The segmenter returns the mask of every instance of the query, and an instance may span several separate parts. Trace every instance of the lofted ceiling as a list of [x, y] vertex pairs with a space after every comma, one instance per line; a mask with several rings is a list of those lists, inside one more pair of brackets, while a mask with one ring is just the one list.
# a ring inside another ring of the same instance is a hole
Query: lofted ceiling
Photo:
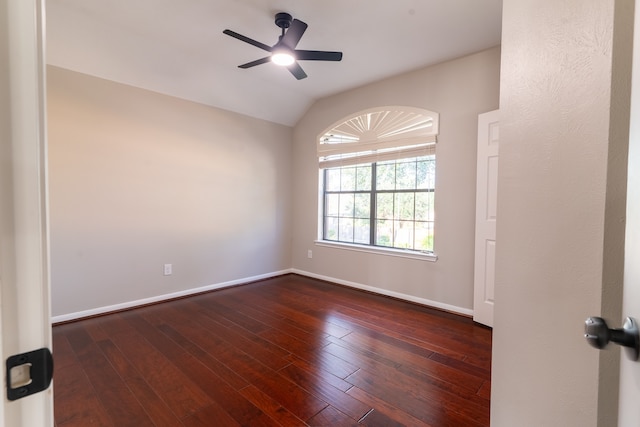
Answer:
[[[52, 65], [290, 126], [295, 124], [315, 100], [388, 77], [500, 45], [502, 0], [107, 0], [46, 0], [47, 63]], [[310, 25], [299, 44], [298, 49], [343, 51], [342, 62], [300, 61], [309, 78], [297, 81], [287, 70], [270, 63], [247, 69], [238, 69], [238, 65], [266, 56], [266, 52], [223, 34], [226, 28], [269, 45], [276, 44], [280, 31], [273, 21], [276, 12], [287, 12]]]

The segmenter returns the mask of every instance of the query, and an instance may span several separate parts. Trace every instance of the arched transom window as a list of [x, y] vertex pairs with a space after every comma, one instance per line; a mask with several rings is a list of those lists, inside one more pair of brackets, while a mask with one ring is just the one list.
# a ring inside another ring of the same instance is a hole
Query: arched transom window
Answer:
[[321, 179], [322, 202], [320, 207], [322, 220], [321, 239], [326, 242], [337, 242], [433, 253], [436, 143], [439, 116], [435, 112], [408, 107], [382, 107], [359, 112], [341, 120], [331, 126], [318, 137], [317, 149]]

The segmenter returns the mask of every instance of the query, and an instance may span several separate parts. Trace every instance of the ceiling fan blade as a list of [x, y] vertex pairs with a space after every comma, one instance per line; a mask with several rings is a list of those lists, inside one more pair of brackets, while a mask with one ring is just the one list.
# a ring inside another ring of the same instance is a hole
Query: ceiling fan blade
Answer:
[[252, 39], [227, 29], [226, 28], [223, 32], [223, 33], [230, 36], [259, 48], [269, 52], [271, 52], [272, 48], [272, 47]]
[[300, 40], [307, 28], [307, 24], [295, 18], [286, 32], [279, 42], [284, 44], [291, 49], [295, 49]]
[[237, 67], [244, 69], [250, 68], [259, 65], [269, 62], [270, 62], [271, 58], [272, 57], [268, 56], [245, 64], [240, 65]]
[[342, 52], [324, 51], [299, 50], [295, 50], [295, 55], [297, 60], [310, 60], [333, 61], [341, 61], [342, 57]]
[[297, 62], [294, 62], [294, 63], [288, 66], [287, 67], [292, 74], [299, 80], [303, 79], [307, 77], [307, 75], [301, 67]]

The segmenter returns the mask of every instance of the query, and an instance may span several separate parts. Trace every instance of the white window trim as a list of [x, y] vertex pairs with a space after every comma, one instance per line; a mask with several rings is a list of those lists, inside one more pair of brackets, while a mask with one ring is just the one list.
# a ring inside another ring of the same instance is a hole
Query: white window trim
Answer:
[[350, 243], [329, 241], [325, 240], [317, 240], [313, 243], [317, 246], [360, 252], [369, 253], [379, 255], [413, 259], [422, 261], [435, 262], [439, 259], [436, 253], [415, 251], [416, 250], [405, 250], [401, 249], [367, 245], [361, 245]]

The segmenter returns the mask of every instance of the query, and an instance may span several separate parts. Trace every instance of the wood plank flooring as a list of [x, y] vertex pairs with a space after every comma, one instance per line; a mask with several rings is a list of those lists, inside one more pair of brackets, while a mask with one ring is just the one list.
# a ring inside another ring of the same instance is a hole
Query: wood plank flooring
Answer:
[[55, 368], [54, 393], [56, 427], [87, 426], [170, 426], [174, 427], [275, 426], [433, 426], [478, 427], [489, 426], [491, 330], [473, 323], [470, 319], [296, 275], [286, 275], [264, 281], [53, 327]]

